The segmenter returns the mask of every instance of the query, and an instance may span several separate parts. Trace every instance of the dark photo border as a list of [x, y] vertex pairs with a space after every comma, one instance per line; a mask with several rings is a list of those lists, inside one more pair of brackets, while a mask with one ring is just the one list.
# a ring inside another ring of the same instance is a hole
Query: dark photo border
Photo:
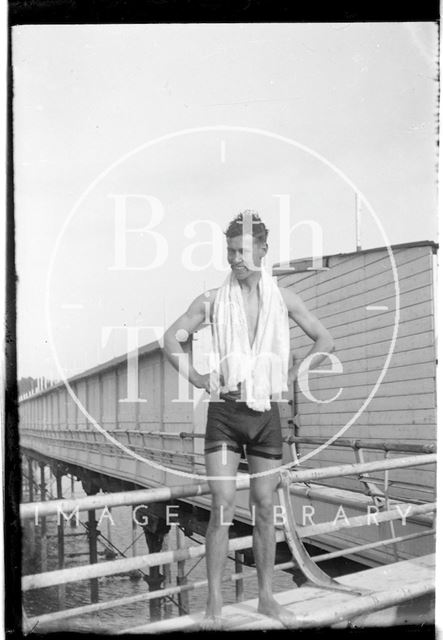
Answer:
[[[439, 2], [435, 0], [413, 3], [396, 0], [372, 0], [366, 3], [354, 1], [328, 2], [325, 6], [315, 3], [299, 3], [293, 0], [8, 0], [7, 63], [7, 191], [5, 236], [6, 248], [5, 331], [4, 335], [5, 359], [4, 414], [5, 418], [4, 455], [4, 553], [5, 633], [8, 638], [22, 637], [21, 583], [21, 536], [19, 516], [19, 506], [21, 494], [21, 472], [18, 430], [17, 341], [16, 328], [16, 293], [17, 277], [15, 260], [14, 181], [13, 152], [13, 112], [14, 80], [12, 67], [11, 35], [13, 25], [171, 23], [204, 23], [333, 22], [440, 22]], [[420, 633], [420, 640], [427, 635], [435, 637], [434, 627], [401, 627], [402, 636]], [[377, 630], [349, 630], [345, 634], [354, 637], [372, 637]], [[331, 637], [335, 632], [327, 629], [309, 632], [315, 637]], [[74, 634], [62, 634], [67, 637]]]

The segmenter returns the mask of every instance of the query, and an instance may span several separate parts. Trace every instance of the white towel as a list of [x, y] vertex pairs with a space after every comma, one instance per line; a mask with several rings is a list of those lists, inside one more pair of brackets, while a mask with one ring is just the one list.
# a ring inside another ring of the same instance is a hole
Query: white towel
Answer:
[[[212, 371], [211, 387], [218, 392], [238, 391], [238, 383], [244, 383], [245, 399], [248, 407], [261, 412], [270, 409], [270, 396], [279, 398], [282, 392], [287, 391], [287, 378], [289, 359], [289, 324], [287, 308], [276, 283], [262, 265], [259, 286], [260, 303], [257, 329], [252, 348], [250, 347], [247, 322], [240, 284], [232, 271], [216, 294], [214, 309], [213, 339], [218, 371]], [[222, 376], [224, 384], [220, 386], [220, 372]]]

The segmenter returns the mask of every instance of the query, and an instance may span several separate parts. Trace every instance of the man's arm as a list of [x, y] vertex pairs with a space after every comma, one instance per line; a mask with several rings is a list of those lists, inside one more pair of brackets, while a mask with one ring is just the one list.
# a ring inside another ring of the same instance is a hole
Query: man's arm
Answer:
[[[299, 296], [294, 292], [286, 288], [279, 288], [288, 309], [288, 313], [291, 319], [315, 342], [305, 357], [318, 353], [317, 357], [312, 358], [311, 367], [314, 368], [326, 357], [323, 353], [332, 353], [335, 348], [332, 336], [316, 316], [309, 311]], [[289, 380], [294, 380], [297, 374], [298, 365], [293, 365], [289, 371]]]
[[[216, 290], [210, 290], [210, 296], [202, 294], [193, 301], [186, 312], [177, 319], [166, 331], [164, 335], [164, 350], [168, 359], [177, 371], [191, 382], [195, 386], [199, 388], [204, 388], [210, 393], [209, 380], [209, 374], [200, 375], [192, 365], [191, 360], [182, 348], [182, 343], [186, 341], [187, 337], [200, 328], [209, 315], [210, 306], [214, 299]], [[187, 366], [183, 367], [184, 358], [186, 358]]]

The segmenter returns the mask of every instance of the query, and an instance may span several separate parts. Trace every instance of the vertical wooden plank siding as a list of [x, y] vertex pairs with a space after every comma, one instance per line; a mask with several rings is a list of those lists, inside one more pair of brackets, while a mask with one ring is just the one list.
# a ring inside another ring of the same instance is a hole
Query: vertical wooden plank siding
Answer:
[[126, 362], [117, 368], [118, 386], [118, 417], [119, 429], [126, 430], [135, 430], [136, 426], [136, 403], [122, 401], [127, 398], [128, 394], [127, 383], [127, 367]]
[[68, 428], [67, 419], [67, 401], [66, 397], [67, 395], [67, 391], [65, 387], [61, 387], [59, 390], [60, 421], [60, 425], [63, 430], [65, 430]]
[[[166, 359], [163, 362], [164, 369], [163, 380], [163, 396], [164, 400], [163, 419], [163, 424], [164, 430], [169, 432], [184, 431], [193, 431], [193, 391], [192, 386], [188, 383], [186, 393], [187, 401], [183, 401], [179, 400], [179, 390], [180, 378], [178, 373]], [[181, 384], [186, 383], [183, 378]]]
[[87, 427], [87, 421], [86, 417], [82, 408], [87, 407], [87, 395], [86, 380], [81, 378], [76, 384], [76, 391], [74, 391], [81, 405], [81, 406], [76, 405], [76, 416], [77, 428], [80, 430], [85, 430]]
[[[433, 256], [432, 245], [393, 248], [400, 288], [400, 315], [397, 340], [389, 365], [387, 360], [394, 330], [395, 308], [395, 284], [387, 249], [329, 257], [329, 270], [297, 273], [279, 276], [279, 286], [292, 288], [300, 296], [306, 305], [326, 326], [335, 339], [335, 354], [342, 364], [343, 373], [330, 373], [331, 365], [326, 359], [319, 367], [323, 372], [312, 372], [309, 377], [309, 389], [316, 401], [312, 400], [297, 387], [296, 398], [301, 435], [331, 436], [350, 421], [373, 390], [374, 394], [364, 411], [343, 435], [348, 437], [417, 442], [434, 442], [436, 435], [436, 399], [435, 378], [436, 356], [433, 311]], [[338, 451], [328, 447], [308, 461], [310, 466], [352, 461], [352, 451]], [[299, 361], [304, 359], [313, 342], [291, 321], [291, 346]], [[425, 485], [433, 481], [433, 469], [426, 469], [421, 476]], [[336, 485], [349, 488], [353, 481], [343, 479]], [[366, 460], [374, 459], [381, 454], [368, 453]], [[405, 478], [409, 475], [403, 471], [392, 476]]]
[[[67, 393], [66, 402], [67, 400], [67, 414], [68, 430], [76, 430], [77, 428], [76, 417], [76, 413], [77, 409], [73, 399], [72, 400], [71, 394]], [[75, 394], [76, 389], [75, 384], [71, 383], [72, 392]]]
[[161, 421], [161, 415], [162, 397], [159, 388], [160, 373], [159, 370], [159, 355], [157, 354], [144, 355], [140, 358], [139, 365], [139, 375], [140, 397], [148, 401], [140, 404], [138, 410], [139, 427], [141, 431], [150, 431], [160, 429]]
[[116, 399], [117, 395], [116, 380], [116, 375], [113, 369], [102, 373], [102, 384], [101, 388], [102, 394], [102, 427], [108, 430], [114, 430], [116, 427], [116, 420], [117, 416], [116, 411]]
[[100, 400], [101, 392], [99, 376], [97, 374], [86, 379], [87, 387], [88, 391], [87, 395], [88, 399], [88, 413], [100, 424], [101, 417], [100, 414]]

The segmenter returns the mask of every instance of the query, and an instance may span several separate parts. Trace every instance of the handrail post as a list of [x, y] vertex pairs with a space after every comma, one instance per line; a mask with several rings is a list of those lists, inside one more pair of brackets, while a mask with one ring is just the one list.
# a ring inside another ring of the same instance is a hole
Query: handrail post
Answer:
[[[385, 510], [390, 510], [389, 483], [389, 470], [385, 468], [384, 475], [384, 488], [385, 506]], [[395, 541], [392, 546], [393, 548], [395, 561], [399, 561], [398, 547]], [[396, 537], [394, 522], [390, 520], [389, 525], [392, 539]], [[384, 458], [387, 460], [389, 457], [389, 450], [385, 450]]]
[[[383, 493], [378, 489], [377, 485], [373, 483], [370, 479], [367, 479], [368, 474], [360, 474], [359, 479], [365, 486], [367, 490], [367, 493], [371, 498], [375, 506], [379, 508], [383, 502]], [[364, 465], [365, 461], [363, 449], [359, 444], [359, 442], [354, 440], [355, 441], [351, 441], [351, 446], [354, 451], [356, 462]]]

